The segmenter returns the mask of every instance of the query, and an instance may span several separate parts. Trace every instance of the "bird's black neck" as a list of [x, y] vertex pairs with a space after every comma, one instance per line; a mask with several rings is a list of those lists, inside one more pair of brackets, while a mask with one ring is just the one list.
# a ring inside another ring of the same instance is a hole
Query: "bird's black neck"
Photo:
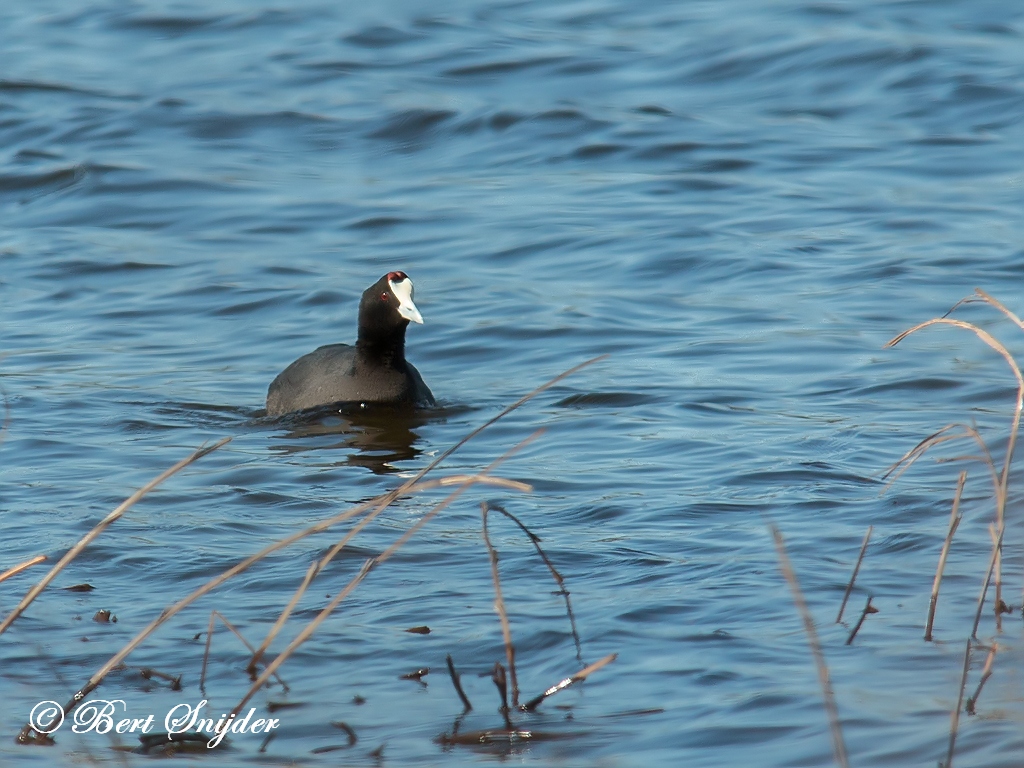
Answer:
[[360, 326], [356, 346], [357, 352], [362, 358], [378, 364], [384, 364], [393, 367], [401, 367], [405, 361], [404, 356], [405, 328], [398, 329], [392, 328], [385, 332], [378, 331]]

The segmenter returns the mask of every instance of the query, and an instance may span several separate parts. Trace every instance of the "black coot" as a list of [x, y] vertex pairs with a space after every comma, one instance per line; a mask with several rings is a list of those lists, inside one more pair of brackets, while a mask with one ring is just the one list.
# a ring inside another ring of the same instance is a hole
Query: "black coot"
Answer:
[[393, 271], [385, 275], [363, 293], [359, 308], [357, 341], [355, 347], [345, 344], [324, 345], [295, 361], [276, 377], [269, 387], [266, 406], [269, 417], [336, 402], [435, 404], [433, 396], [416, 369], [406, 361], [404, 354], [405, 332], [410, 321], [422, 324], [423, 320], [413, 301], [413, 283], [403, 271]]

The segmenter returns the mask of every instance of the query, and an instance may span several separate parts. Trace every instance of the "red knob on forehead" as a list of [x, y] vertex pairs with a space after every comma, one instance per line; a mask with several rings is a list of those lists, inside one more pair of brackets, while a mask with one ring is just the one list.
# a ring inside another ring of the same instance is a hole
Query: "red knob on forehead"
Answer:
[[400, 282], [409, 278], [404, 272], [400, 271], [393, 271], [388, 273], [387, 277], [390, 282]]

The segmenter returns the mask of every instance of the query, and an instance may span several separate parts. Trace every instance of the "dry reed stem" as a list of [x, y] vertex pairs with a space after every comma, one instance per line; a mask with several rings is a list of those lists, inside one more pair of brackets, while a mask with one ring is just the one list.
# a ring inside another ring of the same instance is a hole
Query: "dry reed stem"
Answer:
[[969, 668], [971, 651], [971, 640], [969, 637], [966, 642], [966, 646], [964, 658], [964, 662], [957, 703], [951, 714], [951, 721], [949, 741], [947, 753], [947, 759], [945, 764], [940, 764], [940, 768], [953, 768], [953, 759], [959, 723], [960, 716]]
[[[404, 486], [381, 495], [271, 544], [205, 583], [188, 595], [162, 611], [160, 615], [143, 628], [133, 639], [105, 663], [74, 696], [64, 708], [65, 716], [103, 681], [106, 675], [119, 664], [166, 621], [203, 596], [274, 552], [307, 537], [324, 531], [337, 524], [360, 514], [383, 500], [396, 498]], [[34, 732], [30, 725], [25, 725], [18, 737], [19, 743], [29, 743], [29, 734]]]
[[836, 620], [837, 624], [841, 622], [842, 617], [861, 565], [873, 530], [873, 526], [869, 526], [864, 537], [856, 563], [846, 588]]
[[962, 519], [962, 514], [958, 511], [967, 476], [967, 471], [961, 471], [959, 477], [952, 505], [949, 527], [941, 550], [933, 583], [924, 637], [925, 641], [931, 641], [935, 612], [945, 565], [954, 535]]
[[464, 713], [472, 710], [473, 708], [471, 703], [464, 691], [461, 685], [460, 677], [455, 668], [452, 657], [449, 653], [446, 657], [447, 667], [454, 687], [464, 706]]
[[[992, 457], [979, 432], [972, 426], [961, 423], [954, 423], [946, 426], [924, 439], [886, 470], [881, 477], [890, 479], [881, 492], [885, 493], [893, 483], [933, 446], [954, 440], [966, 438], [972, 438], [979, 445], [982, 452], [981, 456], [958, 457], [962, 459], [979, 460], [989, 468], [993, 484], [994, 493], [998, 495], [1000, 479]], [[964, 429], [963, 433], [955, 434], [944, 434], [949, 430], [957, 427]]]
[[320, 571], [320, 561], [315, 561], [310, 564], [301, 583], [264, 639], [259, 648], [254, 651], [247, 668], [249, 675], [256, 676], [256, 666], [262, 658], [272, 642], [283, 627], [287, 620], [315, 577]]
[[[1024, 408], [1024, 376], [1015, 360], [1006, 347], [988, 333], [974, 324], [943, 317], [924, 322], [900, 334], [888, 343], [886, 347], [893, 346], [907, 336], [919, 330], [934, 324], [945, 324], [971, 331], [980, 339], [1003, 357], [1013, 373], [1017, 383], [1017, 397], [1003, 464], [996, 500], [996, 523], [1001, 543], [1005, 525], [1005, 508], [1008, 490], [1009, 473]], [[1000, 303], [982, 291], [976, 289], [976, 293], [982, 301], [988, 303], [1006, 315], [1020, 327], [1024, 329], [1019, 318], [1008, 310]], [[1001, 590], [1001, 557], [997, 563], [995, 600], [997, 608], [996, 618], [997, 628], [1001, 628], [1001, 614], [998, 610], [1002, 603]]]
[[616, 660], [618, 653], [613, 653], [586, 667], [568, 678], [564, 679], [555, 685], [545, 690], [543, 693], [531, 700], [520, 708], [524, 711], [533, 711], [548, 697], [576, 683], [584, 680], [593, 673]]
[[38, 555], [28, 560], [23, 562], [15, 566], [0, 574], [0, 582], [2, 582], [33, 566], [43, 562], [47, 559], [45, 555]]
[[829, 722], [835, 760], [841, 768], [845, 768], [849, 766], [840, 720], [828, 669], [812, 617], [801, 590], [795, 573], [786, 552], [784, 540], [780, 531], [773, 523], [769, 525], [783, 574], [790, 588], [802, 620], [817, 671], [823, 694], [825, 708]]
[[[65, 716], [81, 701], [102, 682], [106, 675], [164, 623], [193, 602], [274, 552], [311, 535], [322, 532], [377, 505], [382, 509], [407, 492], [430, 471], [485, 429], [524, 404], [534, 397], [571, 375], [608, 357], [608, 355], [600, 355], [565, 371], [541, 385], [469, 433], [453, 446], [442, 453], [410, 479], [397, 488], [318, 523], [270, 545], [205, 583], [181, 600], [162, 611], [160, 615], [146, 626], [125, 646], [102, 666], [63, 708]], [[31, 742], [30, 734], [36, 733], [30, 724], [25, 724], [17, 738], [18, 743], [26, 744]]]
[[1020, 328], [1024, 331], [1024, 322], [1015, 314], [1006, 308], [1003, 304], [980, 288], [975, 288], [975, 295], [979, 298], [972, 301], [981, 301], [992, 306], [1001, 312], [1006, 316]]
[[866, 604], [856, 624], [849, 635], [845, 645], [851, 645], [862, 626], [868, 614], [879, 612], [872, 605], [872, 596], [868, 596]]
[[526, 535], [534, 546], [542, 560], [548, 568], [559, 589], [557, 593], [563, 597], [565, 601], [572, 634], [577, 654], [577, 658], [582, 668], [586, 666], [582, 658], [582, 648], [570, 599], [570, 594], [565, 585], [565, 580], [555, 567], [540, 545], [541, 538], [535, 534], [513, 514], [506, 510], [500, 505], [489, 503], [489, 509], [498, 512], [514, 522]]
[[995, 586], [996, 588], [993, 608], [997, 631], [1001, 631], [1001, 618], [1004, 611], [1009, 614], [1010, 610], [1001, 599], [1001, 585], [1002, 547], [996, 545], [997, 536], [994, 527], [990, 525], [989, 530], [990, 538], [997, 549], [994, 573], [996, 580]]
[[516, 730], [510, 718], [510, 710], [508, 698], [506, 670], [500, 662], [495, 662], [492, 672], [492, 681], [495, 684], [500, 696], [501, 702], [500, 712], [503, 717], [506, 732], [512, 732]]
[[[2, 396], [5, 414], [3, 423], [0, 427], [0, 444], [1, 446], [6, 439], [12, 419], [12, 414], [6, 391], [0, 386], [0, 396]], [[4, 358], [0, 357], [0, 361]]]
[[[992, 552], [988, 565], [986, 576], [979, 595], [976, 614], [971, 635], [971, 638], [977, 640], [977, 632], [980, 621], [984, 603], [988, 588], [992, 579], [994, 568], [1000, 552], [1003, 538], [1003, 533], [1001, 530], [996, 536], [994, 533], [995, 527], [990, 524], [990, 534], [994, 537]], [[997, 600], [997, 611], [996, 616], [999, 617]]]
[[232, 711], [236, 715], [269, 678], [299, 646], [307, 640], [345, 598], [357, 587], [371, 570], [388, 559], [431, 519], [453, 502], [474, 484], [477, 478], [489, 473], [543, 434], [543, 430], [538, 430], [521, 442], [507, 451], [478, 473], [469, 479], [473, 482], [468, 482], [460, 486], [425, 514], [388, 548], [378, 556], [366, 560], [361, 569], [339, 593], [303, 628], [287, 647], [271, 661]]
[[[256, 666], [265, 654], [269, 647], [312, 582], [326, 566], [351, 540], [359, 532], [387, 507], [380, 506], [365, 517], [321, 558], [310, 565], [305, 577], [259, 647], [254, 653], [247, 668], [250, 673], [255, 675]], [[477, 482], [529, 493], [533, 488], [525, 483], [498, 477], [485, 477], [475, 478], [471, 475], [461, 474], [418, 483], [407, 489], [407, 493], [421, 492], [435, 488]]]
[[490, 540], [487, 523], [488, 513], [488, 506], [485, 501], [481, 501], [482, 529], [482, 535], [488, 551], [495, 594], [494, 608], [498, 614], [502, 631], [508, 666], [509, 677], [512, 688], [512, 705], [518, 709], [519, 703], [519, 690], [515, 662], [515, 649], [511, 634], [510, 624], [501, 589], [498, 561], [498, 554]]
[[974, 715], [976, 710], [976, 704], [979, 697], [985, 684], [992, 673], [992, 667], [998, 647], [994, 641], [989, 649], [984, 666], [981, 677], [973, 695], [967, 699], [965, 706], [965, 711], [970, 715]]
[[[199, 684], [201, 691], [205, 693], [205, 679], [209, 654], [211, 647], [214, 630], [214, 622], [215, 618], [219, 618], [226, 628], [230, 631], [243, 643], [250, 653], [254, 653], [254, 648], [241, 633], [223, 614], [216, 610], [212, 610], [209, 622]], [[279, 675], [275, 675], [276, 678], [286, 693], [289, 689], [289, 686]]]
[[38, 583], [32, 587], [21, 601], [0, 624], [0, 634], [7, 630], [10, 626], [66, 566], [77, 556], [111, 524], [117, 520], [145, 495], [172, 476], [197, 460], [218, 449], [230, 441], [229, 437], [222, 439], [210, 446], [200, 448], [162, 473], [135, 492], [97, 524], [68, 551]]

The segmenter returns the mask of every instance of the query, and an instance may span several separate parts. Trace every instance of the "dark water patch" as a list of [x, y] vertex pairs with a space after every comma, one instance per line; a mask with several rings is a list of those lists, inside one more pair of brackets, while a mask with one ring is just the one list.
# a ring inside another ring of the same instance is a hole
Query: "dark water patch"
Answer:
[[779, 487], [792, 490], [792, 486], [812, 484], [820, 487], [823, 484], [844, 484], [873, 485], [877, 482], [866, 476], [835, 470], [824, 471], [812, 466], [801, 468], [775, 469], [764, 471], [733, 473], [722, 479], [726, 485], [759, 486], [769, 478]]
[[392, 47], [423, 39], [422, 35], [386, 25], [376, 25], [364, 29], [356, 33], [343, 37], [343, 41], [351, 45], [372, 49], [379, 49]]
[[0, 93], [5, 92], [19, 93], [18, 92], [64, 93], [104, 98], [130, 98], [101, 91], [60, 83], [26, 80], [20, 80], [0, 79]]
[[362, 229], [375, 230], [391, 228], [408, 222], [409, 220], [400, 217], [388, 216], [375, 216], [361, 219], [348, 225], [348, 228], [358, 230]]
[[936, 232], [946, 229], [943, 222], [930, 219], [924, 219], [905, 218], [901, 219], [889, 219], [884, 222], [883, 226], [888, 229], [897, 230], [918, 231], [925, 232], [929, 231]]
[[382, 139], [398, 142], [406, 145], [417, 144], [432, 134], [436, 128], [455, 117], [457, 113], [447, 110], [411, 109], [391, 115], [382, 127], [368, 134], [371, 138]]
[[289, 297], [279, 295], [262, 299], [235, 304], [225, 307], [214, 309], [210, 314], [214, 316], [226, 316], [243, 315], [258, 312], [269, 307], [282, 305], [290, 303]]
[[800, 118], [809, 117], [832, 121], [840, 119], [850, 114], [852, 110], [850, 108], [836, 107], [809, 107], [796, 107], [781, 109], [767, 111], [767, 114], [783, 118]]
[[554, 403], [555, 407], [585, 408], [590, 407], [632, 407], [659, 402], [659, 398], [641, 393], [623, 392], [598, 392], [594, 393], [583, 393], [571, 395]]
[[721, 158], [700, 162], [692, 170], [703, 173], [726, 173], [745, 170], [755, 165], [754, 161], [747, 160], [736, 158]]
[[122, 12], [106, 16], [108, 25], [114, 29], [151, 34], [159, 39], [173, 39], [183, 37], [199, 31], [211, 31], [222, 25], [231, 18], [225, 15], [207, 16], [145, 15], [129, 15]]
[[68, 188], [84, 179], [88, 172], [85, 166], [79, 165], [72, 166], [34, 174], [22, 174], [0, 173], [0, 195], [10, 192], [21, 193], [27, 191], [33, 191], [44, 194]]
[[293, 266], [283, 265], [273, 265], [262, 268], [262, 272], [268, 275], [277, 276], [307, 276], [313, 274], [310, 270]]
[[652, 160], [659, 160], [675, 156], [681, 154], [687, 154], [705, 148], [704, 144], [696, 142], [677, 141], [660, 144], [639, 151], [635, 154], [639, 159]]
[[602, 143], [600, 144], [592, 144], [581, 147], [573, 151], [572, 157], [585, 160], [602, 158], [622, 152], [626, 149], [623, 145]]
[[485, 129], [501, 132], [506, 130], [526, 119], [526, 116], [513, 112], [501, 111], [494, 114], [474, 117], [463, 121], [455, 130], [459, 133], [472, 134]]
[[302, 299], [301, 304], [305, 306], [331, 306], [343, 304], [351, 299], [351, 297], [332, 290], [319, 290]]
[[306, 62], [297, 64], [296, 67], [300, 69], [323, 73], [336, 74], [349, 74], [370, 68], [371, 65], [363, 62], [348, 60], [324, 60], [326, 61]]
[[871, 385], [854, 390], [857, 395], [869, 395], [893, 392], [920, 391], [927, 392], [938, 392], [956, 389], [965, 386], [964, 382], [949, 378], [935, 377], [923, 377], [910, 380], [899, 380], [889, 381], [882, 384]]
[[530, 243], [509, 248], [493, 253], [490, 258], [499, 263], [504, 262], [515, 262], [525, 257], [532, 256], [561, 248], [574, 242], [569, 238], [557, 238], [549, 240]]
[[298, 128], [323, 127], [332, 124], [332, 119], [326, 116], [287, 110], [277, 112], [242, 114], [220, 113], [196, 115], [190, 116], [184, 124], [189, 133], [196, 138], [213, 140], [242, 138], [264, 130], [282, 131], [288, 133]]
[[25, 148], [18, 151], [15, 155], [15, 159], [20, 160], [27, 160], [29, 161], [38, 159], [49, 160], [61, 159], [63, 155], [56, 151], [45, 150], [29, 148]]
[[546, 66], [564, 61], [564, 57], [558, 56], [543, 56], [528, 59], [495, 61], [452, 68], [444, 72], [445, 77], [464, 77], [468, 78], [513, 73]]
[[53, 279], [74, 276], [129, 274], [159, 270], [172, 269], [173, 265], [168, 264], [144, 262], [131, 260], [112, 263], [106, 263], [81, 259], [71, 259], [47, 265], [44, 269], [37, 273], [42, 279]]
[[950, 146], [955, 147], [983, 145], [994, 140], [993, 138], [982, 136], [969, 136], [939, 135], [910, 140], [907, 144], [922, 146]]
[[583, 60], [575, 59], [563, 65], [554, 68], [553, 72], [560, 75], [573, 76], [592, 76], [617, 68], [618, 64], [594, 58], [589, 58]]

